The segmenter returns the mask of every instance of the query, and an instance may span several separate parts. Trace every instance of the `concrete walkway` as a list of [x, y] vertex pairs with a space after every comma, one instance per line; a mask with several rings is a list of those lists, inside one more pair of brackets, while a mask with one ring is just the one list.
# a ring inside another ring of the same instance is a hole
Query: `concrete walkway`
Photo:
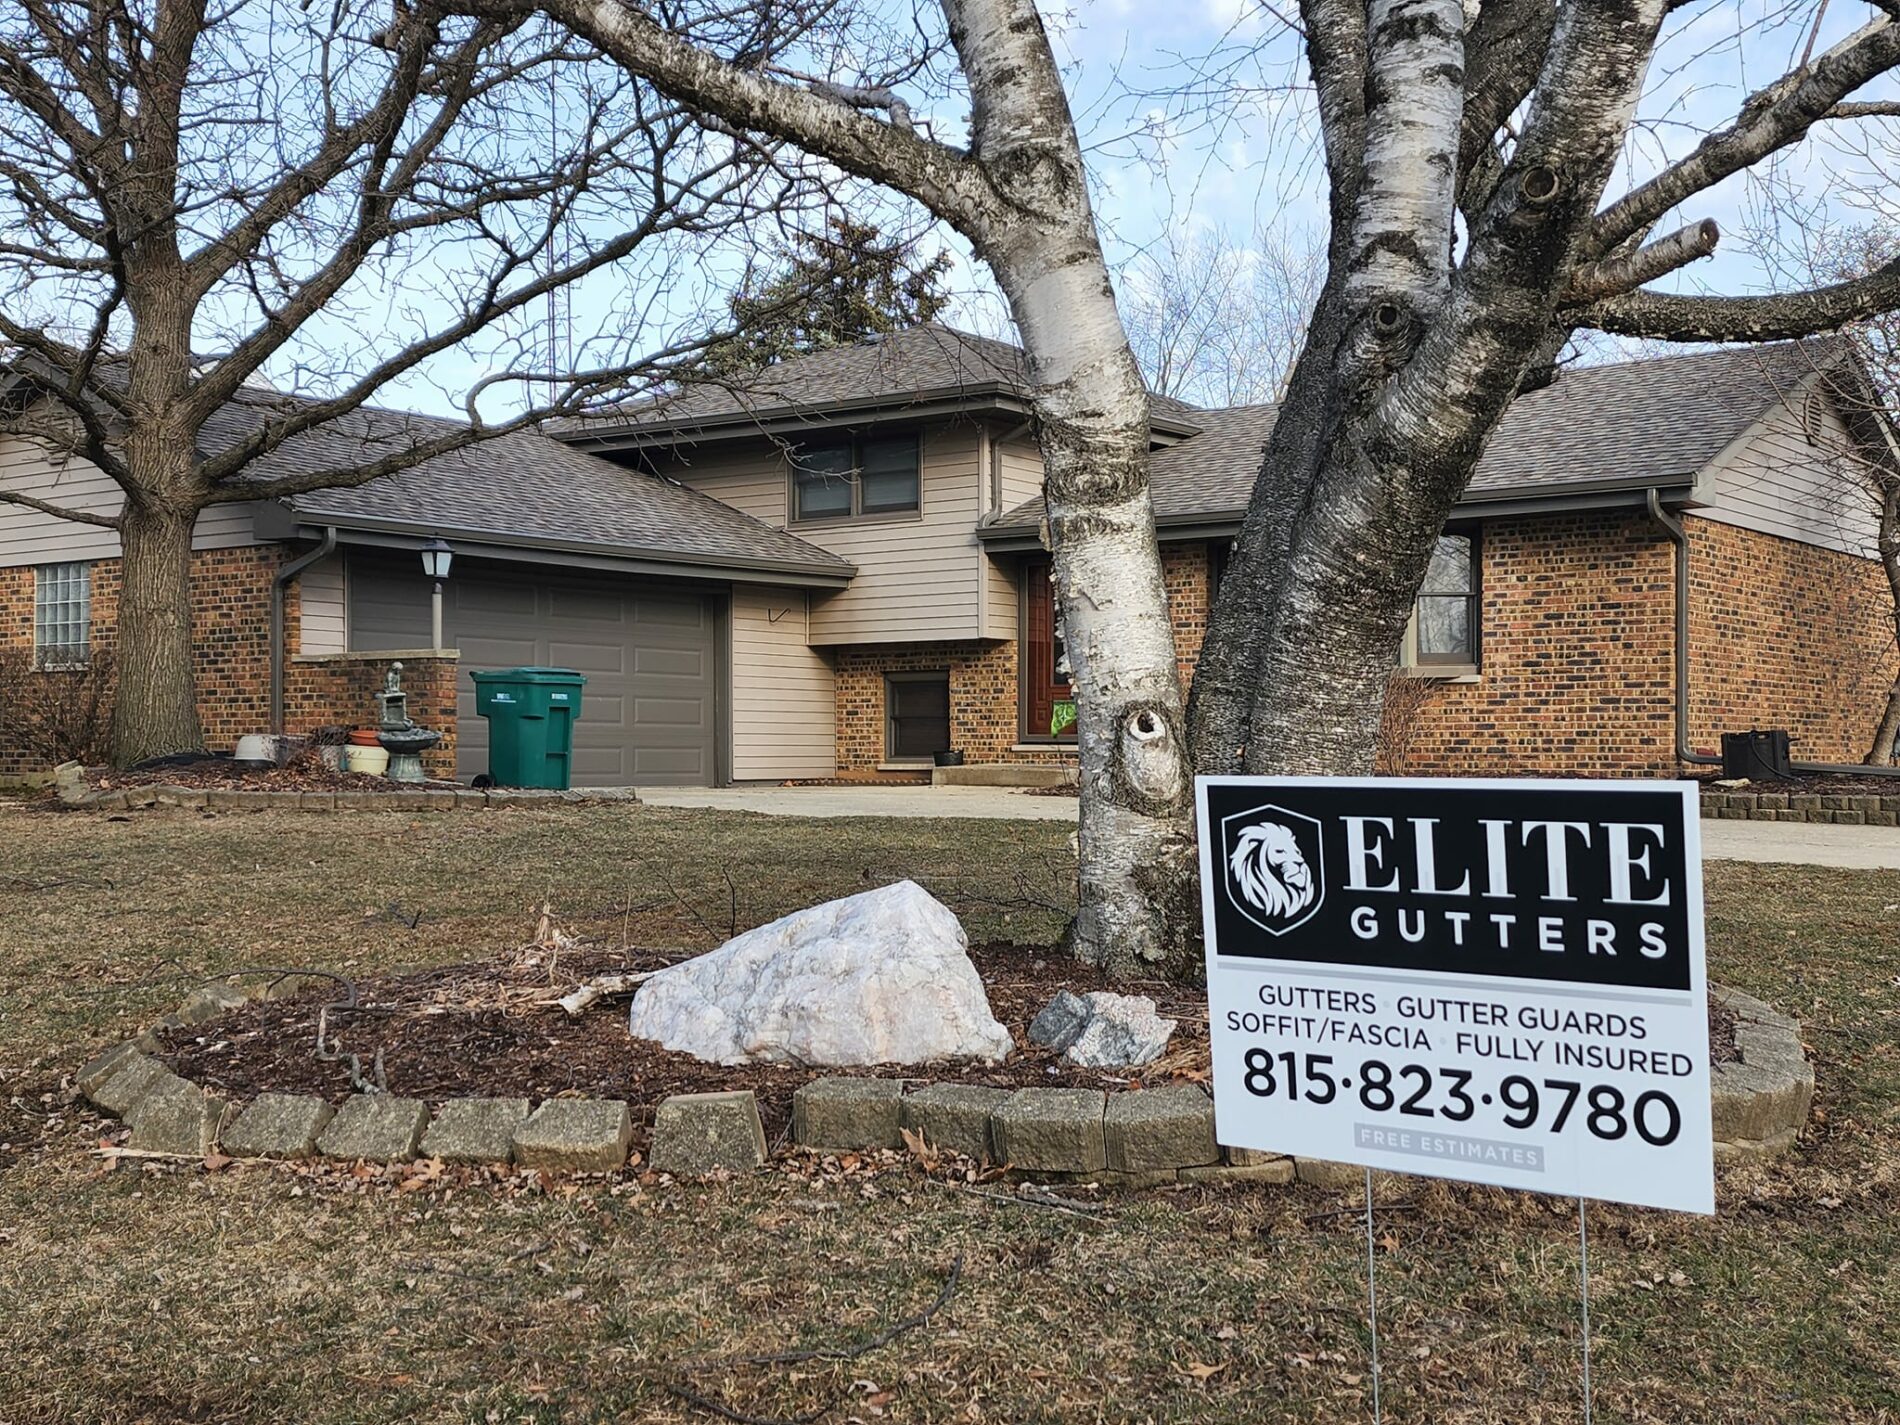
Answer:
[[[872, 786], [772, 787], [707, 789], [658, 789], [640, 792], [642, 800], [654, 806], [742, 811], [774, 816], [831, 818], [877, 816], [1000, 819], [1070, 820], [1076, 815], [1076, 801], [1069, 797], [1030, 795], [1009, 788]], [[1900, 828], [1704, 819], [1701, 823], [1705, 859], [1900, 870]]]
[[1074, 820], [1078, 803], [1071, 797], [1026, 794], [1015, 788], [894, 786], [854, 786], [695, 788], [641, 789], [640, 800], [654, 806], [700, 808], [751, 812], [765, 815], [826, 818], [879, 816], [1003, 819]]

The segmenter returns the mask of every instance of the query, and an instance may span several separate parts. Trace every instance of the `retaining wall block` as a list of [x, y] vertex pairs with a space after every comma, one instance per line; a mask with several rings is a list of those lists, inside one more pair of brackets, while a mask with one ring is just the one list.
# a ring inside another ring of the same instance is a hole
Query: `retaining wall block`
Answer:
[[793, 1102], [793, 1140], [801, 1146], [826, 1151], [853, 1151], [900, 1148], [903, 1141], [900, 1132], [903, 1085], [901, 1080], [851, 1077], [828, 1077], [809, 1082], [795, 1092]]
[[684, 1177], [696, 1177], [722, 1171], [741, 1172], [757, 1168], [765, 1162], [766, 1144], [755, 1095], [748, 1090], [677, 1095], [664, 1099], [656, 1111], [649, 1167], [656, 1171]]
[[1105, 1132], [1106, 1095], [1100, 1091], [1062, 1088], [1032, 1088], [1016, 1090], [992, 1115], [992, 1133], [998, 1161], [1020, 1170], [1092, 1173], [1107, 1168]]

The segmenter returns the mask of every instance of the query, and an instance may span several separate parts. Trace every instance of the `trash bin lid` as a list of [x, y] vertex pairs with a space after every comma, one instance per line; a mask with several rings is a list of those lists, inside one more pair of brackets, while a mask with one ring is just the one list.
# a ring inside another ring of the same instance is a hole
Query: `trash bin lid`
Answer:
[[585, 683], [586, 677], [575, 670], [560, 668], [536, 666], [524, 666], [508, 669], [471, 671], [470, 675], [473, 680], [536, 682], [562, 682]]

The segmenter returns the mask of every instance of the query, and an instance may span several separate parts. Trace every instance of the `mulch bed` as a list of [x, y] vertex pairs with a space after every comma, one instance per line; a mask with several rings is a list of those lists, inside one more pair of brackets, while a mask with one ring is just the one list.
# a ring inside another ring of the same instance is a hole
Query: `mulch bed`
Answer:
[[1694, 778], [1704, 790], [1782, 794], [1871, 795], [1900, 795], [1900, 776], [1841, 774], [1820, 774], [1783, 779], [1747, 780], [1726, 786], [1718, 773]]
[[[188, 1079], [242, 1100], [267, 1092], [316, 1094], [338, 1104], [353, 1093], [350, 1055], [367, 1078], [379, 1052], [389, 1093], [436, 1102], [463, 1096], [525, 1097], [536, 1101], [566, 1093], [628, 1101], [634, 1117], [637, 1146], [644, 1150], [658, 1102], [672, 1094], [749, 1089], [757, 1095], [768, 1138], [775, 1142], [789, 1129], [792, 1095], [801, 1085], [835, 1071], [987, 1085], [1102, 1088], [1208, 1078], [1208, 1031], [1205, 1002], [1197, 992], [1163, 981], [1109, 984], [1103, 974], [1046, 948], [996, 942], [971, 951], [995, 1014], [1009, 1029], [1018, 1048], [1001, 1064], [966, 1061], [845, 1071], [778, 1065], [718, 1066], [632, 1038], [626, 1028], [626, 1000], [602, 1001], [575, 1019], [551, 1001], [596, 974], [653, 969], [688, 957], [688, 952], [527, 947], [483, 961], [358, 979], [356, 1008], [336, 1008], [345, 988], [327, 980], [288, 999], [254, 1002], [208, 1024], [162, 1033], [160, 1057]], [[1062, 987], [1080, 992], [1111, 987], [1118, 992], [1149, 995], [1178, 1026], [1166, 1057], [1129, 1075], [1080, 1068], [1028, 1040], [1027, 1024]], [[1712, 1001], [1709, 1014], [1712, 1063], [1736, 1061], [1735, 1014]], [[314, 1054], [319, 1015], [324, 1017], [331, 1059]]]
[[525, 1097], [537, 1101], [565, 1093], [628, 1100], [643, 1151], [657, 1103], [672, 1094], [745, 1089], [756, 1092], [769, 1140], [776, 1141], [789, 1126], [792, 1094], [806, 1082], [837, 1071], [999, 1086], [1118, 1087], [1207, 1077], [1206, 1003], [1193, 992], [1166, 982], [1117, 983], [1117, 992], [1150, 995], [1178, 1026], [1166, 1057], [1130, 1076], [1079, 1068], [1027, 1040], [1027, 1024], [1058, 990], [1108, 988], [1104, 976], [1047, 948], [995, 943], [971, 951], [997, 1018], [1009, 1028], [1018, 1048], [1003, 1064], [954, 1061], [933, 1065], [836, 1070], [767, 1065], [717, 1066], [629, 1036], [625, 1000], [601, 1002], [575, 1019], [550, 1001], [595, 974], [650, 969], [688, 957], [685, 952], [570, 950], [557, 955], [537, 946], [484, 961], [356, 980], [359, 1008], [327, 1012], [329, 1047], [342, 1058], [320, 1061], [313, 1052], [320, 1010], [345, 996], [342, 987], [326, 982], [285, 1000], [254, 1002], [210, 1023], [161, 1034], [161, 1057], [186, 1078], [244, 1100], [263, 1092], [308, 1093], [339, 1103], [352, 1094], [350, 1054], [367, 1078], [379, 1049], [389, 1093], [436, 1102], [459, 1096]]
[[313, 756], [300, 757], [281, 768], [254, 769], [241, 766], [229, 758], [212, 756], [189, 761], [122, 771], [88, 768], [87, 779], [91, 787], [103, 790], [153, 786], [173, 786], [202, 789], [280, 791], [389, 791], [400, 788], [449, 789], [459, 785], [451, 781], [427, 781], [419, 783], [394, 783], [385, 777], [328, 770]]

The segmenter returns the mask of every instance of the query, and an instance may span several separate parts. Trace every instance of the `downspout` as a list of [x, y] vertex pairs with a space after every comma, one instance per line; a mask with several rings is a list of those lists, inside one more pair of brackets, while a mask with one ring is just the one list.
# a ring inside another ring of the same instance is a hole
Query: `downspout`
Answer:
[[326, 528], [317, 547], [283, 566], [273, 578], [270, 596], [270, 711], [271, 731], [276, 734], [284, 733], [285, 713], [285, 665], [286, 659], [285, 590], [289, 581], [311, 566], [334, 552], [337, 544], [337, 530], [333, 525]]
[[1648, 514], [1674, 546], [1674, 661], [1675, 707], [1674, 727], [1675, 755], [1680, 764], [1721, 766], [1722, 758], [1697, 753], [1689, 746], [1689, 562], [1686, 530], [1678, 518], [1663, 508], [1657, 488], [1651, 487], [1645, 492]]
[[[1689, 765], [1722, 766], [1722, 757], [1695, 753], [1688, 744], [1689, 719], [1688, 548], [1686, 531], [1678, 518], [1663, 508], [1656, 488], [1646, 490], [1648, 513], [1674, 545], [1675, 632], [1674, 642], [1676, 758]], [[1900, 767], [1886, 767], [1857, 764], [1831, 764], [1790, 761], [1790, 768], [1799, 773], [1900, 778]]]

